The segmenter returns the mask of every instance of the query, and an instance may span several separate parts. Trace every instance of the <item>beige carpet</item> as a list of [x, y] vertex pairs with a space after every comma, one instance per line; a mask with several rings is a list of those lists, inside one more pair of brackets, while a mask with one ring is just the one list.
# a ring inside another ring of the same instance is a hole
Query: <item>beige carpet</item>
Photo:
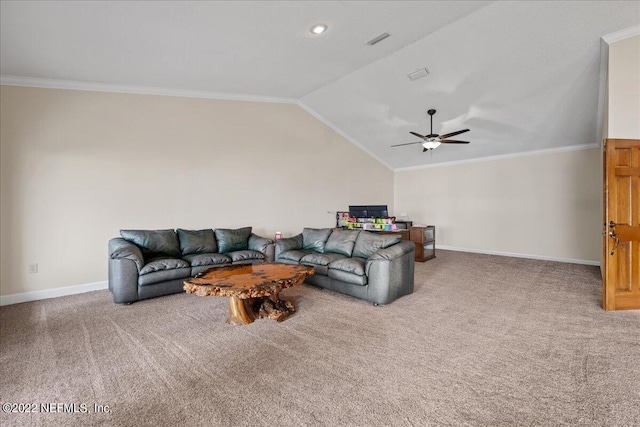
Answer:
[[[261, 319], [248, 326], [226, 325], [227, 300], [180, 294], [123, 306], [114, 305], [107, 290], [0, 308], [0, 402], [5, 403], [67, 403], [86, 404], [88, 413], [0, 414], [0, 425], [229, 426], [562, 426], [640, 426], [640, 311], [608, 312], [601, 310], [601, 286], [598, 267], [441, 251], [437, 259], [416, 265], [416, 292], [387, 306], [375, 307], [363, 301], [305, 285], [282, 293], [294, 301], [299, 311], [283, 324]], [[109, 405], [110, 413], [93, 414], [94, 404]]]

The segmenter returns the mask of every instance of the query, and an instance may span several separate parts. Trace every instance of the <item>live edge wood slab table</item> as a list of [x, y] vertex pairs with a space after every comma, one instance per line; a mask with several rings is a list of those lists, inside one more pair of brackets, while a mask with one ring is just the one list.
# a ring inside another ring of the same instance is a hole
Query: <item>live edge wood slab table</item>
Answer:
[[200, 296], [212, 296], [229, 297], [229, 316], [226, 322], [234, 325], [251, 323], [257, 318], [267, 317], [279, 321], [285, 320], [295, 309], [294, 305], [289, 301], [280, 300], [279, 294], [282, 289], [302, 284], [307, 277], [314, 274], [314, 268], [309, 266], [277, 263], [260, 263], [258, 264], [247, 264], [213, 267], [198, 274], [191, 279], [184, 282], [184, 288], [186, 292]]

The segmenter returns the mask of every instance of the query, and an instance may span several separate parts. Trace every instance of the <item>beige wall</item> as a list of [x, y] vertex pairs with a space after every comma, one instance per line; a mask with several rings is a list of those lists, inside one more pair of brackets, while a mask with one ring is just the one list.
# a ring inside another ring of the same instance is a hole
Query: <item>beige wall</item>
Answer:
[[608, 55], [608, 107], [607, 116], [608, 123], [607, 130], [609, 138], [617, 138], [640, 139], [640, 36], [634, 36], [610, 44]]
[[407, 212], [414, 222], [436, 224], [436, 245], [472, 250], [500, 252], [550, 258], [598, 262], [600, 251], [600, 171], [599, 148], [551, 153], [395, 172], [395, 212]]
[[[253, 226], [257, 233], [271, 237], [277, 230], [293, 236], [306, 226], [326, 227], [334, 225], [333, 211], [347, 208], [349, 204], [388, 204], [395, 215], [406, 211], [415, 222], [437, 224], [437, 245], [476, 250], [598, 262], [600, 249], [599, 154], [597, 149], [560, 152], [407, 171], [390, 171], [297, 106], [292, 105], [2, 86], [0, 95], [1, 223], [0, 296], [103, 281], [107, 278], [106, 242], [122, 228], [193, 228]], [[39, 263], [38, 274], [27, 274], [28, 263]]]
[[[154, 229], [179, 227], [188, 229], [253, 225], [256, 233], [270, 237], [278, 230], [289, 236], [300, 232], [304, 226], [329, 227], [335, 224], [335, 216], [326, 212], [344, 209], [353, 204], [393, 204], [393, 173], [295, 105], [2, 86], [0, 95], [1, 219], [0, 296], [107, 280], [107, 241], [124, 228]], [[39, 263], [38, 274], [27, 274], [28, 263]]]

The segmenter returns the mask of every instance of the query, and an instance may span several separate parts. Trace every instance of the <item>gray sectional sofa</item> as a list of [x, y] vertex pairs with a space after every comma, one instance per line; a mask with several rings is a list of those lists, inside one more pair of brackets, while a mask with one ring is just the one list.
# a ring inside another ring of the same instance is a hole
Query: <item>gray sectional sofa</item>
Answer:
[[315, 267], [315, 274], [307, 278], [306, 282], [317, 286], [353, 296], [378, 304], [387, 304], [402, 296], [412, 293], [414, 288], [414, 262], [415, 246], [413, 242], [401, 241], [400, 236], [386, 234], [380, 235], [365, 231], [354, 230], [305, 228], [301, 234], [290, 238], [277, 239], [275, 246], [275, 262], [310, 265]]
[[113, 293], [114, 303], [130, 303], [140, 300], [179, 292], [183, 291], [183, 281], [208, 268], [219, 265], [273, 261], [274, 247], [272, 240], [260, 237], [252, 233], [252, 226], [238, 229], [172, 230], [121, 230], [121, 237], [111, 239], [108, 244], [109, 256], [109, 290]]

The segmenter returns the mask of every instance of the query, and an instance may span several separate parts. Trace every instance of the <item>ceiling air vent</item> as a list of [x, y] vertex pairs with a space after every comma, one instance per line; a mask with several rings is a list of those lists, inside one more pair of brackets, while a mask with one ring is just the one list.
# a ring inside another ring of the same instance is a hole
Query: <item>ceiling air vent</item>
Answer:
[[368, 45], [372, 46], [376, 44], [389, 37], [391, 35], [385, 32], [379, 35], [366, 43]]
[[425, 67], [415, 71], [408, 74], [408, 77], [413, 81], [426, 76], [430, 73], [428, 71]]

